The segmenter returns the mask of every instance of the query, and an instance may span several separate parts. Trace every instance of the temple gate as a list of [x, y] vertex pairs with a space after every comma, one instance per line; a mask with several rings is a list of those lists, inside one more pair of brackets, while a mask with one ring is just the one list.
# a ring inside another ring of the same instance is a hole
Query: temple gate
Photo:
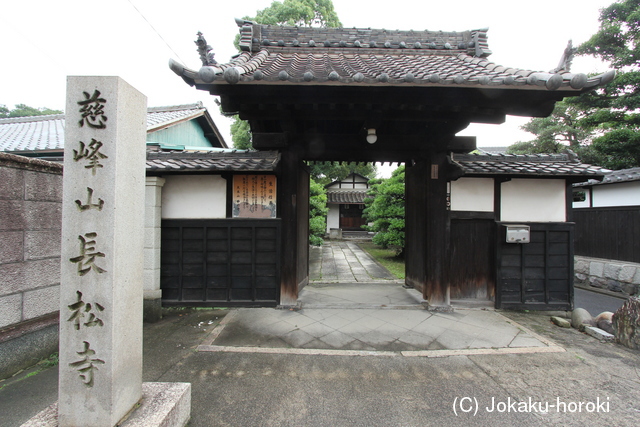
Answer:
[[[308, 173], [303, 161], [397, 162], [406, 164], [406, 253], [406, 282], [420, 291], [433, 308], [450, 306], [453, 275], [450, 270], [452, 251], [451, 213], [449, 204], [450, 184], [468, 173], [452, 156], [476, 150], [475, 138], [455, 136], [471, 123], [501, 124], [507, 115], [542, 117], [551, 114], [556, 101], [591, 90], [613, 79], [613, 72], [590, 78], [569, 72], [572, 51], [568, 48], [556, 69], [547, 73], [499, 66], [488, 60], [487, 29], [458, 32], [394, 31], [368, 29], [279, 27], [259, 25], [249, 21], [237, 20], [241, 36], [240, 43], [241, 53], [226, 64], [218, 64], [201, 33], [197, 42], [203, 65], [200, 70], [191, 70], [174, 61], [169, 66], [190, 85], [220, 97], [223, 111], [249, 121], [255, 150], [280, 150], [278, 215], [282, 221], [280, 305], [295, 305], [299, 290], [308, 282]], [[545, 297], [544, 307], [569, 307], [572, 303], [570, 276], [565, 276], [563, 297], [553, 304]], [[480, 219], [494, 220], [483, 227], [495, 238], [502, 230], [496, 225], [501, 218], [494, 216]], [[495, 282], [498, 266], [492, 265], [477, 274], [490, 274]], [[566, 267], [562, 273], [572, 273], [572, 267]]]

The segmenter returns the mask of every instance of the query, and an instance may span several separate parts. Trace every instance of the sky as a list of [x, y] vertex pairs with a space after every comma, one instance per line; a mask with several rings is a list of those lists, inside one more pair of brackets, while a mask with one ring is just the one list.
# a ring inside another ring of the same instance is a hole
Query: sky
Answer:
[[[222, 1], [218, 0], [191, 0], [187, 2], [148, 0], [112, 0], [101, 2], [82, 0], [33, 0], [5, 2], [0, 10], [0, 51], [3, 57], [0, 67], [0, 103], [12, 108], [17, 104], [64, 110], [67, 75], [119, 76], [148, 97], [148, 107], [188, 104], [202, 101], [209, 110], [228, 144], [232, 145], [229, 128], [232, 121], [220, 115], [212, 95], [189, 86], [169, 69], [168, 60], [173, 58], [195, 71], [202, 66], [194, 43], [198, 30], [203, 33], [218, 62], [226, 63], [236, 52], [232, 42], [239, 30], [233, 18], [251, 16], [271, 4], [271, 0]], [[597, 31], [599, 11], [614, 0], [537, 0], [533, 2], [519, 2], [511, 0], [460, 0], [448, 3], [424, 0], [405, 0], [399, 3], [387, 2], [369, 3], [352, 0], [333, 0], [334, 7], [344, 27], [373, 28], [396, 30], [422, 30], [463, 31], [489, 27], [488, 44], [493, 53], [488, 59], [500, 65], [545, 72], [556, 67], [569, 39], [576, 47]], [[529, 119], [509, 116], [503, 125], [473, 124], [458, 135], [476, 136], [478, 147], [506, 146], [515, 142], [532, 139], [532, 135], [518, 129]], [[588, 58], [575, 58], [571, 71], [587, 73], [608, 71], [608, 66]]]

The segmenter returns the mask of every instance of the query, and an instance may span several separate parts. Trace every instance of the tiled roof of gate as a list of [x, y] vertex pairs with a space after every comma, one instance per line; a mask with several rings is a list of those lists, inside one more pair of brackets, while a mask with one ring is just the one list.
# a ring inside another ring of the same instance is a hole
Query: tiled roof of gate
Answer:
[[587, 182], [573, 184], [575, 186], [586, 186], [604, 184], [612, 184], [616, 183], [636, 181], [640, 181], [640, 167], [631, 168], [607, 172], [601, 182], [590, 178]]
[[[591, 78], [581, 73], [573, 74], [569, 70], [572, 54], [566, 53], [557, 69], [547, 72], [541, 72], [501, 66], [486, 59], [491, 53], [487, 43], [487, 29], [458, 32], [426, 31], [396, 31], [371, 29], [317, 28], [260, 25], [247, 21], [237, 20], [241, 36], [240, 45], [242, 52], [225, 64], [218, 64], [209, 53], [201, 57], [204, 66], [199, 70], [192, 70], [171, 59], [170, 68], [190, 84], [228, 84], [266, 82], [286, 84], [374, 85], [492, 87], [520, 86], [526, 89], [583, 91], [611, 81], [616, 73], [612, 71]], [[208, 53], [211, 49], [200, 34], [197, 44]]]
[[366, 196], [367, 190], [344, 190], [340, 191], [327, 191], [327, 203], [338, 204], [359, 204], [363, 203]]
[[[36, 151], [58, 151], [64, 149], [64, 136], [65, 114], [7, 118], [0, 119], [0, 151], [13, 152]], [[147, 134], [170, 126], [199, 117], [205, 114], [207, 110], [201, 102], [191, 104], [161, 107], [151, 107], [147, 109]]]
[[461, 167], [466, 175], [498, 175], [521, 176], [555, 176], [570, 177], [589, 176], [596, 178], [603, 176], [608, 170], [599, 167], [581, 163], [575, 154], [571, 153], [555, 154], [524, 155], [456, 154], [452, 153], [451, 157], [453, 162]]
[[238, 171], [261, 172], [270, 172], [274, 171], [280, 159], [279, 153], [272, 151], [265, 151], [263, 152], [233, 152], [229, 153], [211, 152], [151, 152], [147, 153], [147, 157], [146, 168], [147, 172], [161, 171], [162, 172], [188, 172], [192, 173], [198, 171]]

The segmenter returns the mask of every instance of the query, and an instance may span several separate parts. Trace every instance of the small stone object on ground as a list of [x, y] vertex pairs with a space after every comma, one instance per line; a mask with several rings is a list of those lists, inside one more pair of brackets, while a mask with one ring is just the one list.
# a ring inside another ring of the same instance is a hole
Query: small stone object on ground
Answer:
[[566, 328], [570, 328], [572, 326], [571, 325], [570, 321], [564, 318], [556, 316], [551, 316], [551, 322], [560, 327]]
[[596, 326], [595, 322], [593, 318], [589, 312], [585, 309], [581, 308], [577, 308], [572, 311], [571, 320], [571, 326], [584, 332], [584, 325], [592, 326]]
[[636, 297], [630, 297], [615, 313], [612, 318], [613, 327], [617, 341], [624, 346], [634, 349], [640, 349], [640, 298]]
[[584, 332], [593, 337], [599, 340], [604, 341], [610, 342], [615, 340], [615, 336], [599, 328], [591, 326], [586, 326]]
[[612, 323], [612, 319], [613, 313], [608, 311], [606, 311], [601, 313], [594, 319], [597, 327], [609, 333], [610, 334], [614, 334]]

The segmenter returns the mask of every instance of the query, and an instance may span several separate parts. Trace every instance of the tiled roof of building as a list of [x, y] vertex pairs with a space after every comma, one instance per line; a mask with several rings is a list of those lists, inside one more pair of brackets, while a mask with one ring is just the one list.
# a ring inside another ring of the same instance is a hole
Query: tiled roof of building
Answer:
[[52, 115], [12, 118], [0, 119], [0, 151], [33, 151], [62, 150], [64, 146], [64, 131], [65, 117], [62, 113], [58, 115]]
[[[64, 149], [64, 132], [65, 118], [64, 114], [10, 118], [0, 119], [0, 151], [11, 152], [52, 151], [59, 151]], [[184, 105], [148, 108], [147, 117], [147, 134], [205, 115], [207, 109], [200, 103]]]
[[640, 167], [633, 168], [625, 169], [620, 170], [612, 171], [605, 173], [604, 178], [600, 181], [591, 179], [586, 182], [573, 184], [576, 186], [587, 186], [605, 184], [612, 184], [616, 183], [636, 181], [640, 181]]
[[480, 153], [487, 154], [506, 154], [506, 151], [508, 147], [504, 146], [498, 146], [496, 147], [477, 147], [477, 149]]
[[148, 108], [147, 117], [147, 132], [149, 133], [169, 126], [173, 124], [190, 120], [203, 115], [206, 111], [206, 109], [201, 102], [192, 104], [162, 107], [154, 107]]
[[345, 190], [341, 191], [327, 191], [327, 203], [336, 204], [359, 204], [363, 203], [366, 196], [367, 190], [350, 190], [346, 191]]
[[259, 25], [248, 21], [237, 20], [241, 33], [240, 45], [242, 52], [226, 64], [218, 64], [207, 51], [211, 50], [202, 36], [198, 39], [203, 67], [199, 70], [191, 70], [172, 60], [169, 67], [190, 84], [248, 84], [262, 81], [284, 84], [372, 85], [490, 87], [520, 86], [527, 89], [583, 91], [611, 81], [615, 75], [613, 71], [597, 76], [589, 77], [581, 73], [575, 74], [568, 71], [573, 51], [568, 47], [559, 67], [549, 72], [543, 72], [500, 66], [486, 59], [491, 54], [487, 42], [487, 29], [458, 32], [424, 31], [396, 31], [369, 29], [315, 28]]
[[147, 153], [147, 157], [146, 168], [147, 172], [188, 172], [192, 173], [198, 171], [238, 171], [261, 172], [270, 172], [274, 171], [280, 159], [279, 153], [273, 151], [255, 152], [246, 152], [241, 152], [224, 153], [216, 152], [151, 152]]
[[548, 176], [571, 177], [589, 176], [595, 178], [602, 177], [607, 170], [599, 167], [581, 163], [574, 153], [567, 154], [531, 155], [507, 155], [451, 154], [452, 161], [461, 167], [466, 175], [496, 175], [519, 176]]

